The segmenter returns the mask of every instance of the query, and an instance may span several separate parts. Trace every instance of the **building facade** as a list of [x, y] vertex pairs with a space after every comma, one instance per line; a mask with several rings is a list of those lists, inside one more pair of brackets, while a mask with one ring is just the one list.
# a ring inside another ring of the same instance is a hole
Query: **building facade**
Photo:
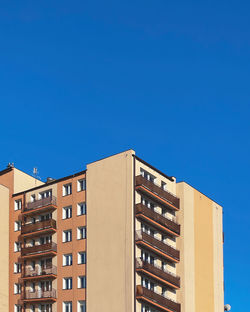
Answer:
[[58, 180], [48, 179], [46, 183], [41, 182], [11, 166], [0, 172], [0, 191], [1, 215], [0, 237], [2, 250], [0, 256], [1, 281], [0, 285], [0, 305], [4, 311], [51, 312], [118, 312], [199, 312], [224, 311], [222, 207], [183, 181], [178, 184], [175, 178], [168, 176], [136, 156], [132, 149], [122, 153], [88, 164], [86, 170]]

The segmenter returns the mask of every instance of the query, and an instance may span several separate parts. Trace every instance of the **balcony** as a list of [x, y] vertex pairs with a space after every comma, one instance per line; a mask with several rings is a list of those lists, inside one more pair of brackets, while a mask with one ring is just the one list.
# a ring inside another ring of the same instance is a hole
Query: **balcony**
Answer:
[[167, 191], [163, 189], [159, 186], [152, 182], [144, 178], [143, 176], [139, 175], [140, 176], [136, 176], [135, 183], [136, 188], [137, 190], [142, 192], [153, 199], [155, 201], [156, 201], [161, 204], [175, 210], [179, 210], [180, 202], [179, 198]]
[[145, 302], [162, 311], [173, 312], [180, 312], [181, 310], [181, 305], [164, 296], [158, 294], [153, 291], [146, 288], [142, 286], [138, 285], [136, 289], [136, 298], [137, 300]]
[[137, 259], [136, 260], [136, 270], [137, 272], [141, 272], [151, 277], [156, 280], [160, 283], [162, 283], [172, 287], [176, 289], [180, 289], [180, 277], [177, 276], [171, 272], [164, 270], [159, 266], [153, 265], [145, 261], [143, 261], [139, 258]]
[[163, 257], [176, 263], [180, 260], [180, 252], [171, 246], [146, 233], [141, 230], [135, 232], [135, 238], [136, 244], [141, 246], [157, 254], [161, 257]]
[[55, 196], [51, 196], [49, 197], [43, 198], [32, 202], [28, 202], [27, 205], [22, 212], [22, 215], [25, 216], [30, 216], [39, 213], [47, 212], [48, 211], [52, 211], [56, 209], [57, 207], [57, 201]]
[[40, 266], [35, 268], [35, 270], [33, 270], [30, 268], [28, 267], [23, 270], [22, 275], [21, 279], [24, 280], [35, 280], [47, 278], [56, 278], [57, 272], [57, 267], [53, 265], [51, 267], [45, 268], [40, 267]]
[[48, 220], [29, 224], [22, 225], [21, 231], [21, 235], [28, 237], [43, 234], [51, 232], [56, 232], [56, 221], [52, 219]]
[[34, 292], [26, 291], [22, 294], [21, 298], [23, 302], [31, 302], [36, 301], [34, 302], [49, 301], [56, 301], [56, 291], [57, 290], [53, 289], [48, 291], [39, 290]]
[[25, 247], [21, 249], [21, 256], [25, 258], [29, 258], [38, 257], [45, 255], [56, 255], [57, 249], [57, 244], [53, 242], [50, 242], [50, 243], [39, 245], [34, 246], [30, 247]]
[[179, 236], [180, 234], [180, 225], [178, 224], [174, 221], [169, 219], [158, 213], [147, 207], [141, 203], [137, 204], [136, 205], [136, 217], [144, 220], [150, 223], [154, 226], [158, 228], [175, 236]]

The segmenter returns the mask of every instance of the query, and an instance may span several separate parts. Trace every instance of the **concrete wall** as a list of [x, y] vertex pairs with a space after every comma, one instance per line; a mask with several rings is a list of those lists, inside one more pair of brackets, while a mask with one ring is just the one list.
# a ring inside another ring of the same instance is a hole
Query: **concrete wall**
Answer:
[[181, 236], [177, 245], [181, 252], [181, 261], [177, 268], [177, 272], [181, 277], [181, 290], [178, 297], [182, 305], [182, 312], [196, 312], [200, 311], [207, 312], [218, 312], [223, 311], [224, 300], [223, 287], [223, 253], [222, 230], [222, 208], [210, 199], [186, 183], [182, 182], [177, 184], [177, 194], [180, 198], [181, 202], [181, 209], [179, 213], [179, 221], [181, 224]]
[[133, 208], [133, 157], [134, 151], [130, 150], [111, 157], [92, 163], [87, 166], [87, 271], [87, 310], [93, 312], [123, 312], [134, 311], [134, 238], [133, 231], [134, 227]]
[[23, 172], [16, 168], [14, 168], [14, 187], [13, 192], [16, 193], [38, 186], [44, 184], [42, 181], [38, 180], [31, 176]]

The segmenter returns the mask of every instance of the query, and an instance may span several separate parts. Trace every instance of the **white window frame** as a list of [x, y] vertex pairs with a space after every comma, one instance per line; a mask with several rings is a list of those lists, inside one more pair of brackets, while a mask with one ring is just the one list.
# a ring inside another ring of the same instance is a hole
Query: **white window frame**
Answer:
[[[73, 258], [72, 254], [64, 254], [63, 257], [63, 266], [71, 266], [73, 263]], [[68, 260], [66, 259], [70, 259], [72, 260], [68, 262], [71, 264], [67, 264], [67, 262]]]
[[77, 230], [77, 238], [78, 240], [82, 239], [86, 239], [86, 227], [84, 226], [80, 226], [82, 227], [78, 227]]
[[63, 303], [63, 312], [72, 312], [73, 311], [72, 306], [72, 301], [66, 301], [64, 302]]
[[[84, 251], [80, 251], [82, 252], [78, 252], [78, 264], [86, 264], [86, 252]], [[82, 263], [81, 261], [82, 259], [82, 255], [83, 255], [83, 259], [84, 259]]]
[[14, 286], [14, 294], [21, 294], [21, 284], [17, 283], [15, 283]]
[[62, 241], [65, 242], [71, 242], [72, 240], [72, 230], [71, 229], [63, 231], [63, 236]]
[[[64, 219], [68, 219], [72, 218], [72, 206], [65, 206], [67, 207], [63, 207], [62, 214], [62, 218]], [[70, 217], [67, 217], [67, 213], [68, 215], [67, 211], [70, 211]]]
[[80, 192], [86, 190], [86, 179], [84, 178], [77, 181], [77, 191]]
[[63, 289], [66, 290], [71, 290], [72, 288], [73, 283], [72, 281], [72, 277], [66, 277], [64, 278], [63, 279]]
[[14, 242], [14, 252], [20, 252], [21, 250], [21, 242]]
[[14, 273], [21, 273], [21, 263], [14, 263]]
[[[86, 301], [84, 300], [79, 300], [77, 304], [77, 312], [86, 312]], [[83, 310], [81, 309], [81, 305], [83, 305]]]
[[[86, 287], [86, 276], [84, 275], [80, 276], [78, 276], [77, 282], [79, 290], [80, 289], [85, 289]], [[82, 282], [82, 278], [83, 280], [83, 287], [81, 287], [82, 285], [81, 286]]]
[[15, 199], [14, 209], [15, 211], [20, 210], [21, 210], [22, 206], [22, 200], [20, 199], [16, 200]]
[[21, 312], [22, 310], [22, 305], [16, 304], [15, 305], [15, 312]]
[[14, 224], [14, 229], [15, 233], [16, 231], [20, 231], [21, 229], [21, 221], [15, 221]]
[[72, 194], [72, 183], [68, 183], [64, 185], [63, 186], [63, 196], [67, 196]]
[[77, 206], [77, 214], [78, 216], [82, 215], [86, 215], [86, 202], [80, 202], [82, 203], [78, 203]]

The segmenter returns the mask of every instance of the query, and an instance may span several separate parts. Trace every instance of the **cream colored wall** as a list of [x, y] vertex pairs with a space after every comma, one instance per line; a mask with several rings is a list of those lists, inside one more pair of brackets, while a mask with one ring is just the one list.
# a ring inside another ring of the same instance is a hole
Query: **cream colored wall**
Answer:
[[222, 207], [215, 203], [213, 203], [213, 219], [214, 237], [213, 235], [214, 243], [214, 248], [213, 252], [214, 256], [214, 299], [215, 297], [214, 304], [214, 311], [217, 312], [223, 311], [224, 307], [224, 278], [223, 269], [223, 222], [222, 218], [223, 214]]
[[177, 273], [181, 278], [181, 290], [177, 292], [177, 298], [181, 305], [182, 312], [195, 312], [195, 264], [194, 253], [195, 249], [194, 240], [194, 198], [193, 191], [186, 183], [182, 182], [183, 183], [177, 183], [177, 196], [180, 197], [180, 210], [178, 213], [178, 220], [181, 225], [181, 235], [177, 242], [177, 247], [180, 251], [180, 258], [181, 260], [179, 264], [177, 264]]
[[134, 311], [134, 237], [133, 233], [134, 229], [133, 206], [133, 157], [134, 151], [130, 150], [91, 164], [87, 165], [87, 196], [86, 200], [87, 204], [87, 270], [87, 310], [93, 312], [121, 312]]
[[1, 248], [0, 259], [0, 274], [1, 278], [0, 289], [0, 310], [9, 311], [9, 189], [1, 184], [0, 186], [0, 218], [1, 222], [0, 231], [0, 244]]
[[181, 277], [181, 290], [178, 295], [178, 299], [182, 305], [182, 312], [199, 312], [197, 311], [209, 312], [213, 311], [216, 312], [223, 311], [224, 300], [223, 285], [223, 257], [222, 234], [222, 208], [210, 199], [186, 183], [182, 182], [177, 184], [177, 194], [180, 198], [181, 207], [178, 218], [181, 225], [181, 236], [177, 244], [181, 253], [181, 262], [177, 266], [177, 272]]
[[17, 193], [25, 190], [31, 188], [44, 184], [44, 183], [23, 172], [16, 168], [14, 168], [14, 193]]

